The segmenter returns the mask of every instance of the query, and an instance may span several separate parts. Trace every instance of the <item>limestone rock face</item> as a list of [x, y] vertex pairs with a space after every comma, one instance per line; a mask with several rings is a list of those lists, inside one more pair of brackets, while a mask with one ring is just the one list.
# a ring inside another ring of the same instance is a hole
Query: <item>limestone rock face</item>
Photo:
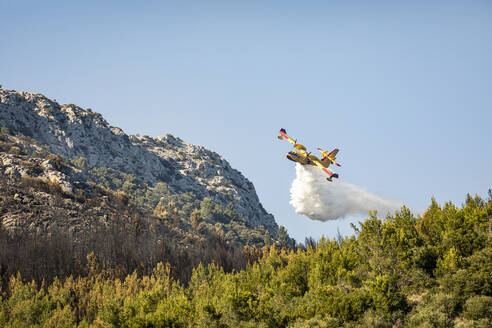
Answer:
[[[152, 186], [159, 182], [165, 182], [174, 193], [194, 192], [200, 199], [209, 197], [224, 207], [230, 203], [235, 211], [251, 226], [262, 225], [275, 235], [278, 227], [272, 215], [266, 212], [259, 200], [252, 183], [236, 170], [220, 155], [201, 146], [195, 146], [169, 134], [161, 137], [143, 137], [128, 135], [118, 128], [110, 126], [100, 114], [72, 105], [62, 105], [39, 94], [6, 90], [0, 89], [0, 126], [5, 127], [16, 133], [33, 138], [41, 145], [47, 145], [53, 153], [69, 159], [84, 157], [90, 166], [111, 168], [120, 172], [132, 174]], [[70, 183], [62, 174], [50, 169], [50, 162], [40, 163], [49, 174], [47, 178], [61, 182], [64, 189], [70, 191]], [[10, 157], [2, 156], [4, 173], [15, 176], [21, 176], [27, 173], [12, 165]]]

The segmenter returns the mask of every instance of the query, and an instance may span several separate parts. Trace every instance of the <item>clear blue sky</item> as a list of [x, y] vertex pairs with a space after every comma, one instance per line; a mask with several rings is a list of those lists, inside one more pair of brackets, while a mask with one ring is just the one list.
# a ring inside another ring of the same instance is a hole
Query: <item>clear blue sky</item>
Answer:
[[439, 202], [452, 201], [461, 205], [467, 193], [485, 195], [492, 182], [492, 3], [488, 1], [249, 1], [106, 1], [0, 1], [0, 83], [4, 88], [38, 92], [64, 103], [74, 103], [101, 113], [112, 125], [120, 127], [128, 133], [155, 136], [171, 133], [191, 143], [203, 145], [219, 153], [253, 182], [264, 206], [300, 242], [307, 236], [334, 236], [338, 226], [343, 234], [350, 232], [349, 223], [358, 217], [326, 223], [316, 222], [295, 214], [289, 203], [289, 189], [295, 174], [294, 164], [284, 159], [289, 145], [276, 139], [276, 132], [282, 127], [309, 147], [340, 148], [339, 160], [343, 165], [338, 171], [342, 179], [385, 197], [401, 201], [416, 211], [425, 209], [434, 195]]

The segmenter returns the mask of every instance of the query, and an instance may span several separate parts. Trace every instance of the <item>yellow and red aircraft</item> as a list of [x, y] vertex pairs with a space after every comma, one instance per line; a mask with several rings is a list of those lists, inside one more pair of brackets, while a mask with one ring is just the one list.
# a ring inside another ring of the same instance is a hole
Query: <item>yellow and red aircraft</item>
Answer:
[[317, 148], [321, 152], [323, 156], [321, 160], [317, 157], [306, 151], [306, 147], [304, 145], [297, 143], [297, 141], [288, 136], [285, 129], [282, 128], [278, 137], [280, 140], [287, 139], [297, 150], [292, 151], [286, 154], [288, 159], [303, 165], [311, 165], [320, 167], [323, 171], [329, 175], [327, 179], [328, 181], [332, 181], [332, 178], [339, 178], [338, 174], [332, 172], [328, 167], [332, 163], [338, 166], [342, 166], [334, 160], [339, 150], [335, 149], [330, 152]]

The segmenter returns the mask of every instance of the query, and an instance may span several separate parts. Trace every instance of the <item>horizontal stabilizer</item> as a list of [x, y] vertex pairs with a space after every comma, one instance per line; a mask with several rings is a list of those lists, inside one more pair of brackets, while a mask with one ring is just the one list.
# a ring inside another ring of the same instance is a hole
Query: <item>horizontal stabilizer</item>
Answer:
[[336, 156], [339, 151], [339, 149], [334, 149], [334, 150], [330, 152], [327, 156], [328, 157], [334, 159], [335, 159]]
[[342, 166], [340, 164], [335, 161], [336, 156], [339, 151], [339, 149], [335, 149], [329, 153], [326, 151], [320, 148], [316, 148], [322, 153], [323, 156], [321, 160], [324, 165], [326, 166], [327, 162], [334, 164], [338, 166]]

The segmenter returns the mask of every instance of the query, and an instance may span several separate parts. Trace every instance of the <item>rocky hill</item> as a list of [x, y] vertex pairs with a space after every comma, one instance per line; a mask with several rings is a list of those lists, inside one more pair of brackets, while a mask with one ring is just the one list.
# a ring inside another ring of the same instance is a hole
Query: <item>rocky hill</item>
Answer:
[[[161, 137], [135, 136], [125, 134], [120, 128], [110, 126], [101, 115], [89, 109], [85, 110], [73, 104], [62, 105], [39, 94], [0, 89], [0, 125], [3, 129], [3, 138], [0, 145], [0, 173], [13, 184], [19, 179], [32, 178], [59, 185], [60, 192], [75, 199], [80, 195], [87, 195], [94, 186], [121, 193], [133, 203], [140, 212], [147, 212], [158, 218], [168, 217], [174, 210], [183, 220], [181, 230], [189, 230], [199, 219], [204, 230], [214, 230], [224, 234], [224, 238], [234, 243], [245, 244], [261, 244], [264, 238], [275, 238], [278, 228], [272, 215], [266, 212], [259, 200], [252, 183], [218, 154], [203, 147], [189, 144], [169, 134]], [[4, 226], [16, 226], [16, 216], [4, 211], [1, 217]], [[195, 222], [189, 221], [194, 211]]]

